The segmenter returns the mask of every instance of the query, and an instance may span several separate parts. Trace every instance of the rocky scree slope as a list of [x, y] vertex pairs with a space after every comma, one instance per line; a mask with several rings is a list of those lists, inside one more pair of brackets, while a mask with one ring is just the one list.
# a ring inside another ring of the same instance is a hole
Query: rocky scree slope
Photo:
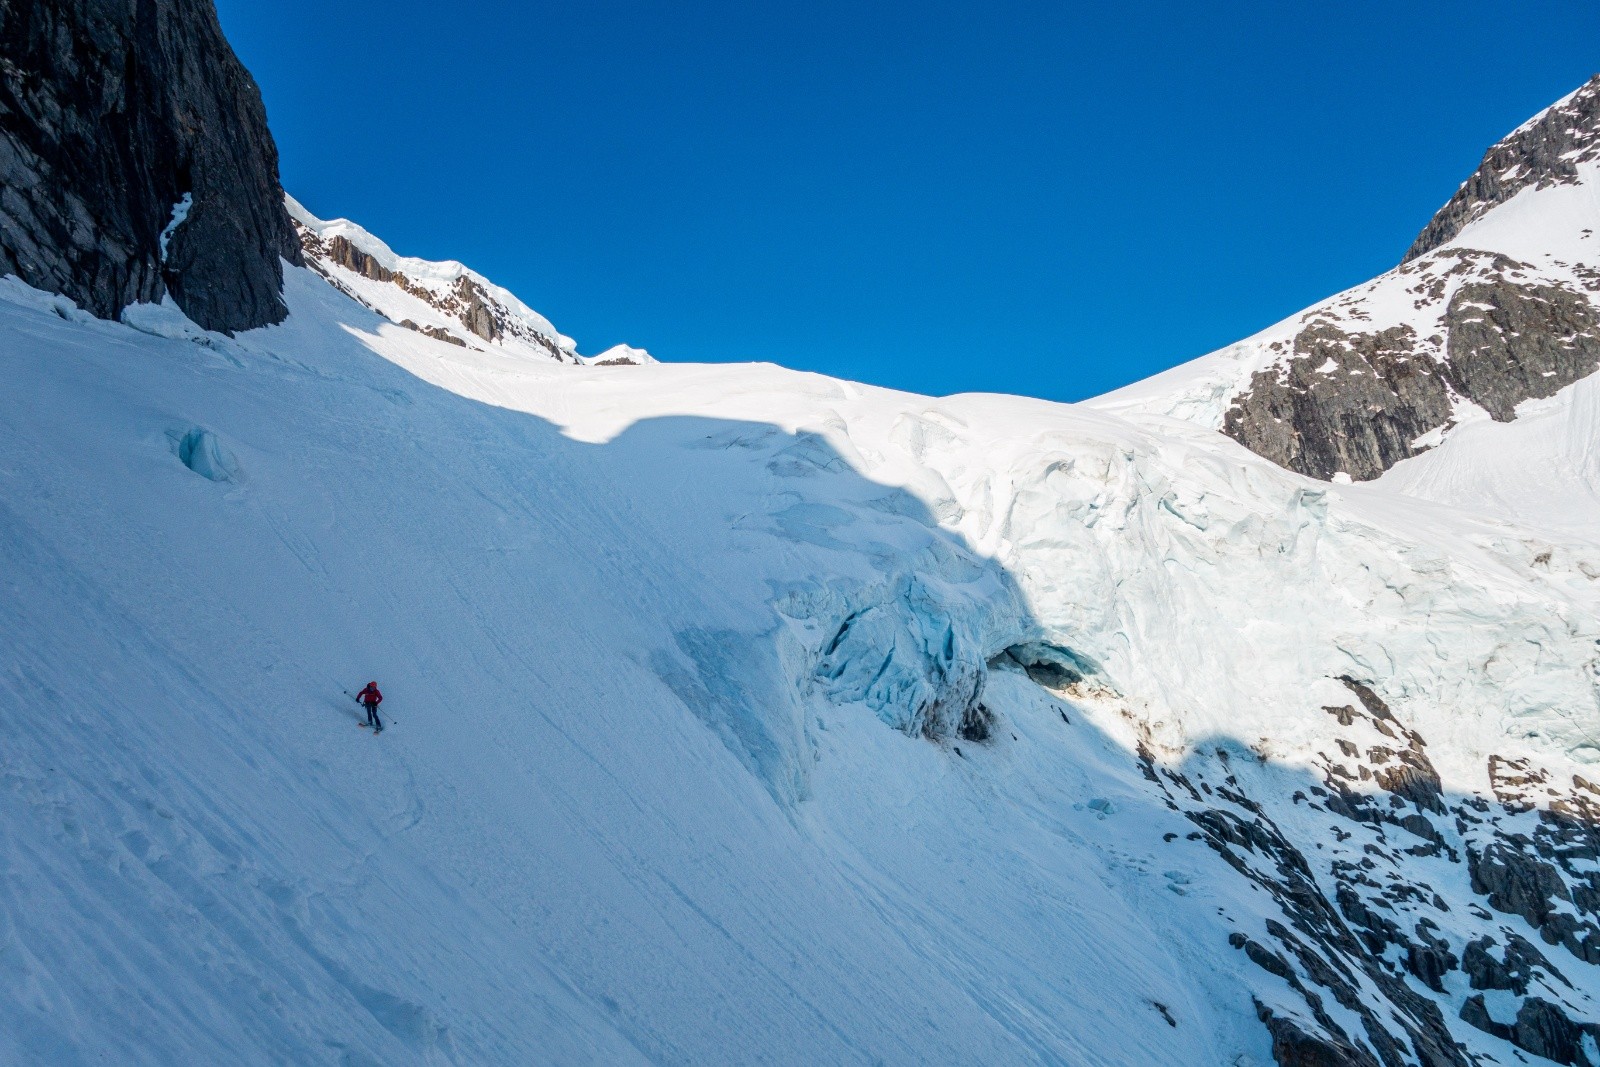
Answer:
[[158, 303], [168, 292], [191, 319], [206, 329], [228, 333], [281, 321], [287, 312], [281, 294], [281, 262], [300, 263], [300, 251], [282, 203], [275, 149], [258, 89], [223, 37], [211, 0], [0, 0], [0, 274], [15, 274], [33, 286], [65, 295], [100, 317], [114, 318], [130, 303]]
[[1600, 213], [1587, 196], [1577, 201], [1560, 193], [1600, 188], [1600, 81], [1597, 77], [1493, 146], [1476, 172], [1423, 230], [1399, 267], [1225, 350], [1094, 401], [1111, 409], [1172, 415], [1209, 425], [1280, 465], [1315, 478], [1368, 480], [1439, 444], [1456, 425], [1482, 417], [1509, 423], [1523, 402], [1551, 396], [1600, 369], [1600, 257], [1591, 241]]
[[1188, 837], [1205, 843], [1238, 876], [1265, 891], [1276, 914], [1264, 918], [1261, 937], [1237, 930], [1227, 935], [1248, 965], [1284, 983], [1276, 1003], [1256, 992], [1256, 1012], [1271, 1034], [1273, 1060], [1284, 1067], [1392, 1067], [1530, 1062], [1518, 1052], [1562, 1064], [1600, 1065], [1593, 965], [1600, 962], [1600, 872], [1600, 787], [1579, 774], [1562, 781], [1530, 760], [1490, 755], [1486, 793], [1449, 794], [1430, 760], [1428, 743], [1368, 687], [1348, 677], [1337, 680], [1349, 691], [1322, 708], [1337, 727], [1315, 755], [1316, 781], [1290, 783], [1255, 759], [1240, 760], [1223, 748], [1185, 768], [1164, 765], [1141, 746], [1147, 777], [1195, 827]]

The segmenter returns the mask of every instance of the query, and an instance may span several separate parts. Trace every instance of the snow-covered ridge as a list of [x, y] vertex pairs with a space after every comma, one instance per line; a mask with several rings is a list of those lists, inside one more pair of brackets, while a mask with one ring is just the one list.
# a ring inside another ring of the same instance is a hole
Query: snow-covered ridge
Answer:
[[1393, 270], [1311, 307], [1237, 344], [1090, 402], [1097, 407], [1131, 416], [1177, 418], [1223, 432], [1282, 466], [1322, 479], [1373, 479], [1399, 464], [1447, 446], [1457, 427], [1486, 419], [1510, 424], [1521, 406], [1559, 395], [1600, 369], [1600, 250], [1594, 242], [1600, 223], [1600, 88], [1598, 77], [1493, 147], [1481, 168], [1435, 218], [1404, 262]]
[[321, 220], [292, 197], [284, 198], [308, 264], [347, 294], [398, 324], [458, 346], [485, 349], [491, 346], [519, 354], [565, 363], [615, 365], [654, 362], [646, 350], [618, 345], [593, 358], [578, 355], [576, 342], [510, 292], [457, 261], [432, 261], [397, 255], [385, 242], [349, 219]]

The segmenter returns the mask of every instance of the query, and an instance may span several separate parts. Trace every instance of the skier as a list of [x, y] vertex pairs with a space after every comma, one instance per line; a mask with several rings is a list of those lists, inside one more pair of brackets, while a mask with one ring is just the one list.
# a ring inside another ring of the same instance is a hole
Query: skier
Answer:
[[382, 731], [383, 726], [378, 714], [378, 705], [382, 702], [383, 697], [375, 681], [370, 681], [358, 694], [357, 699], [365, 708], [367, 716], [367, 724], [373, 728], [375, 733]]

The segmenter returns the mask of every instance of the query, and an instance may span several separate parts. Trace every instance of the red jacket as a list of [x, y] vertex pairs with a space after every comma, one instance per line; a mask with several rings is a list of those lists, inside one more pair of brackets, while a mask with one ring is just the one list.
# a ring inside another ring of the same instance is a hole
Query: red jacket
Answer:
[[376, 705], [381, 703], [383, 699], [382, 695], [375, 684], [369, 684], [358, 694], [358, 698], [362, 703]]

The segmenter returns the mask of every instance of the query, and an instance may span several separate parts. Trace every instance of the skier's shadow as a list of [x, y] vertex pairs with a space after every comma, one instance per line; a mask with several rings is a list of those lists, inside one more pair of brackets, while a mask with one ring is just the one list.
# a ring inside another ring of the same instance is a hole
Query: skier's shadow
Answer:
[[329, 702], [337, 711], [359, 724], [366, 722], [366, 716], [364, 711], [358, 703], [354, 702], [346, 703], [336, 700]]

